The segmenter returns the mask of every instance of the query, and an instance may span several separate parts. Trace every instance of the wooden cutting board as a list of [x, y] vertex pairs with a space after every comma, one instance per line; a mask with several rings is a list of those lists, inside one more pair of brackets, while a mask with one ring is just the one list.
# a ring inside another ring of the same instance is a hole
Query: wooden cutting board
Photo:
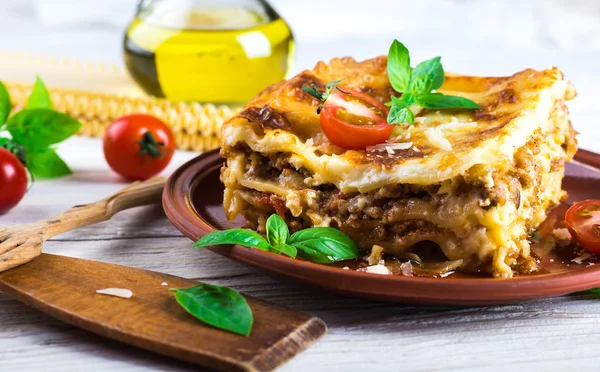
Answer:
[[[42, 254], [29, 263], [0, 273], [0, 289], [9, 295], [58, 319], [103, 336], [161, 354], [210, 368], [232, 371], [262, 371], [273, 370], [325, 335], [327, 327], [321, 320], [302, 312], [268, 303], [245, 295], [254, 315], [254, 324], [251, 336], [245, 337], [219, 330], [203, 324], [182, 309], [175, 300], [168, 288], [184, 288], [197, 285], [196, 281], [150, 271], [100, 262], [47, 254]], [[124, 288], [133, 291], [133, 296], [127, 299], [98, 294], [96, 290], [105, 288]]]

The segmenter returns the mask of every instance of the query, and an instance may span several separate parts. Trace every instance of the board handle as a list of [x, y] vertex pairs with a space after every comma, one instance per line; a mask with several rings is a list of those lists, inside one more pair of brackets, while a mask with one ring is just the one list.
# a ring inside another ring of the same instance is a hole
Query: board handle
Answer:
[[116, 193], [102, 200], [88, 204], [75, 206], [64, 213], [37, 222], [0, 228], [0, 272], [30, 261], [42, 253], [42, 244], [50, 238], [81, 227], [91, 225], [108, 220], [115, 214], [123, 210], [139, 206], [154, 204], [160, 202], [166, 179], [161, 177], [139, 182], [134, 182]]

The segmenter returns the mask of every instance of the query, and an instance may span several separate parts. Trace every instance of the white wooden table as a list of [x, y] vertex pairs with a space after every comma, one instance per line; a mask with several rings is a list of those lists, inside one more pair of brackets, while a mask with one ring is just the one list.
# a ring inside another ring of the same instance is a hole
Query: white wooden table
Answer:
[[[376, 303], [343, 298], [276, 280], [205, 250], [191, 249], [191, 242], [172, 227], [158, 206], [122, 212], [112, 220], [57, 237], [45, 244], [45, 252], [134, 266], [233, 287], [245, 293], [320, 316], [329, 325], [329, 335], [286, 365], [282, 370], [401, 370], [405, 371], [452, 370], [494, 371], [515, 370], [600, 370], [600, 295], [579, 294], [512, 305], [469, 308], [440, 308]], [[559, 66], [576, 84], [581, 96], [569, 107], [583, 147], [600, 152], [600, 132], [597, 119], [600, 49], [600, 19], [597, 2], [575, 1], [567, 9], [564, 1], [507, 1], [514, 9], [490, 3], [433, 0], [420, 2], [370, 1], [378, 6], [357, 11], [339, 1], [326, 2], [281, 0], [274, 2], [295, 27], [299, 42], [298, 69], [310, 66], [316, 60], [349, 53], [361, 58], [384, 53], [392, 37], [410, 41], [416, 60], [442, 54], [447, 70], [479, 74], [507, 74], [523, 68]], [[187, 371], [194, 367], [98, 337], [53, 319], [0, 293], [0, 371]], [[32, 6], [53, 0], [3, 0], [0, 10], [0, 48], [119, 62], [118, 40], [126, 17], [109, 18], [117, 24], [94, 23], [89, 27], [80, 27], [61, 20], [62, 25], [40, 24], [32, 19], [45, 19], [42, 11]], [[99, 199], [125, 186], [106, 166], [98, 139], [73, 138], [61, 145], [60, 152], [75, 171], [72, 176], [56, 181], [37, 182], [19, 206], [0, 218], [0, 225], [39, 220], [76, 205]], [[178, 152], [167, 173], [196, 154]], [[327, 14], [337, 14], [356, 26], [339, 27]], [[112, 6], [127, 12], [133, 2], [107, 1]], [[399, 8], [381, 15], [381, 10], [393, 3]], [[401, 7], [410, 7], [410, 17], [403, 17]], [[312, 25], [305, 20], [312, 14], [317, 18]], [[330, 31], [315, 30], [316, 24]], [[89, 7], [102, 3], [89, 1]], [[357, 6], [364, 2], [345, 2]]]

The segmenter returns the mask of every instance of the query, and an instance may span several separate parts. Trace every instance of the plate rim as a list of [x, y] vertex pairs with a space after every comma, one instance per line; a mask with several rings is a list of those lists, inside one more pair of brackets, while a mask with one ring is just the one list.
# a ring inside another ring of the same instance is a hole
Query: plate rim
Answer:
[[[295, 281], [351, 296], [387, 301], [409, 303], [455, 305], [488, 305], [557, 296], [589, 289], [600, 285], [600, 265], [565, 272], [510, 278], [443, 278], [411, 277], [366, 273], [298, 260], [260, 250], [235, 245], [208, 247], [211, 251], [262, 271], [284, 277], [291, 278]], [[223, 162], [218, 148], [204, 153], [182, 165], [168, 178], [163, 194], [163, 207], [167, 216], [174, 226], [186, 236], [194, 241], [216, 228], [192, 208], [189, 193], [198, 181], [198, 175], [209, 171]], [[591, 167], [600, 172], [600, 155], [580, 148], [573, 161]], [[338, 282], [335, 286], [324, 283], [316, 283], [305, 276], [299, 275], [299, 271], [308, 272], [313, 276], [329, 277], [334, 276]]]

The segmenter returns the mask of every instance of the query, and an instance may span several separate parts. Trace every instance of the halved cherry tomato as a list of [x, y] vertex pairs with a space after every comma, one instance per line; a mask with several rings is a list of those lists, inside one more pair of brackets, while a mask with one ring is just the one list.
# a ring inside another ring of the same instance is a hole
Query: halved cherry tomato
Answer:
[[360, 92], [344, 89], [344, 93], [334, 89], [324, 103], [320, 115], [320, 123], [323, 131], [329, 140], [336, 145], [346, 149], [362, 150], [368, 146], [383, 143], [389, 138], [395, 126], [387, 123], [388, 110], [384, 105], [372, 97]]
[[600, 254], [600, 200], [586, 200], [575, 204], [568, 209], [565, 216], [565, 222], [572, 236], [587, 250], [593, 253]]
[[161, 172], [169, 163], [174, 153], [175, 147], [174, 137], [170, 128], [161, 120], [150, 115], [142, 114], [135, 114], [122, 117], [113, 122], [107, 129], [103, 141], [104, 154], [109, 166], [117, 173], [128, 180], [143, 180], [151, 177]]
[[18, 158], [9, 151], [0, 147], [0, 214], [3, 214], [18, 204], [25, 194], [28, 186], [28, 178], [25, 168]]

